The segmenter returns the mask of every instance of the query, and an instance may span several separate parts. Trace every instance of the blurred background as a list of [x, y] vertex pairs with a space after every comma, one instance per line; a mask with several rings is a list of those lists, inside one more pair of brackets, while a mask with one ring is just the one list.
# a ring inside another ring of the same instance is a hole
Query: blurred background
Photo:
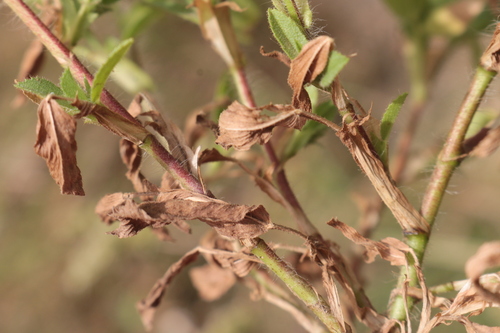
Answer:
[[[148, 229], [127, 240], [105, 234], [116, 227], [104, 225], [94, 212], [95, 205], [104, 194], [132, 191], [118, 152], [119, 138], [98, 127], [80, 123], [77, 131], [78, 161], [84, 181], [85, 197], [63, 196], [51, 178], [43, 160], [34, 153], [36, 106], [28, 101], [18, 108], [11, 107], [17, 93], [13, 86], [23, 54], [34, 37], [2, 2], [0, 8], [0, 144], [2, 151], [0, 160], [0, 332], [126, 332], [144, 332], [135, 305], [174, 261], [197, 244], [208, 227], [197, 221], [190, 222], [193, 231], [191, 236], [171, 229], [174, 243], [160, 241]], [[315, 26], [334, 39], [339, 52], [353, 57], [340, 76], [349, 94], [379, 118], [389, 103], [400, 94], [409, 91], [408, 75], [402, 55], [403, 35], [398, 20], [382, 0], [314, 0]], [[498, 240], [500, 233], [500, 156], [499, 152], [485, 159], [469, 158], [455, 173], [436, 223], [426, 257], [424, 271], [429, 286], [464, 278], [464, 264], [483, 242]], [[164, 11], [136, 39], [133, 52], [154, 83], [154, 94], [164, 114], [181, 126], [190, 112], [212, 101], [217, 85], [225, 71], [225, 65], [202, 37], [196, 25]], [[316, 144], [310, 146], [288, 162], [286, 168], [291, 184], [306, 212], [326, 237], [338, 243], [346, 254], [356, 251], [340, 233], [324, 224], [334, 217], [356, 228], [360, 214], [354, 198], [362, 194], [368, 197], [376, 195], [367, 178], [363, 176], [347, 151], [333, 133], [328, 133]], [[287, 313], [263, 301], [251, 301], [246, 286], [237, 285], [219, 300], [210, 303], [200, 300], [188, 277], [187, 269], [174, 282], [165, 295], [157, 316], [154, 332], [305, 332]], [[428, 102], [411, 149], [414, 177], [400, 187], [418, 208], [432, 170], [432, 158], [442, 143], [465, 93], [477, 60], [467, 44], [459, 44], [449, 55], [430, 84]], [[269, 0], [254, 0], [253, 28], [241, 39], [248, 64], [248, 76], [258, 103], [289, 103], [291, 92], [286, 82], [287, 68], [275, 60], [259, 56], [261, 44], [268, 51], [279, 49], [266, 24], [265, 11], [271, 5]], [[211, 181], [208, 186], [217, 197], [235, 203], [264, 204], [276, 223], [293, 226], [290, 216], [256, 188], [249, 178], [238, 175], [232, 178]], [[386, 308], [390, 290], [395, 286], [398, 269], [378, 260], [363, 268], [368, 293], [379, 312]], [[121, 36], [117, 15], [111, 12], [99, 17], [90, 28], [101, 38]], [[389, 236], [402, 238], [400, 229], [390, 214], [386, 212], [372, 239], [378, 240]], [[496, 112], [500, 106], [499, 83], [494, 82], [481, 109], [485, 112]], [[56, 83], [62, 71], [48, 53], [40, 75]], [[150, 180], [158, 182], [163, 172], [153, 159], [145, 157], [144, 171]], [[404, 131], [409, 116], [404, 106], [391, 137], [391, 146]], [[473, 321], [499, 326], [499, 311], [489, 310]], [[272, 231], [265, 239], [300, 246], [301, 240]], [[127, 106], [132, 97], [111, 81], [110, 90]], [[477, 31], [480, 46], [487, 46], [495, 21], [484, 31]], [[454, 332], [464, 330], [457, 324], [437, 328], [435, 332]], [[131, 2], [124, 1], [115, 4], [122, 12], [134, 9]], [[207, 148], [214, 143], [209, 136], [202, 144]], [[485, 3], [481, 1], [461, 1], [467, 3]], [[203, 265], [200, 258], [193, 266]]]

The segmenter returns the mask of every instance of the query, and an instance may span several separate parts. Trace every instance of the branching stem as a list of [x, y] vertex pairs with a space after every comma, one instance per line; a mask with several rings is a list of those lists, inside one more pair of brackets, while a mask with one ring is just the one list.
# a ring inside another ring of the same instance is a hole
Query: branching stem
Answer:
[[[438, 157], [435, 168], [423, 200], [421, 210], [423, 216], [429, 223], [432, 226], [434, 222], [447, 187], [455, 169], [460, 163], [459, 157], [462, 153], [462, 144], [467, 130], [486, 90], [497, 72], [489, 71], [481, 67], [478, 67], [471, 83], [470, 87], [458, 112], [447, 139]], [[415, 252], [420, 263], [422, 262], [430, 234], [420, 234], [407, 236], [407, 243]], [[397, 296], [389, 310], [389, 317], [400, 320], [405, 320], [406, 316], [404, 308], [405, 303], [401, 296]], [[414, 268], [410, 266], [409, 270], [403, 269], [400, 275], [398, 286], [400, 289], [407, 275], [410, 281], [408, 285], [413, 286], [417, 285], [418, 281]], [[414, 300], [409, 297], [408, 302], [409, 308], [413, 304]]]

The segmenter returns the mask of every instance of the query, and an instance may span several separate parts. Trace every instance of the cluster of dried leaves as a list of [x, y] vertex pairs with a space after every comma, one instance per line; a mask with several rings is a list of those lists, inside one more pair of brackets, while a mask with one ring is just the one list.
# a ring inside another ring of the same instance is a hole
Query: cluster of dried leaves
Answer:
[[[263, 191], [286, 208], [290, 205], [273, 185], [272, 172], [254, 171], [236, 158], [224, 156], [215, 149], [200, 153], [191, 149], [197, 139], [187, 140], [176, 125], [162, 118], [159, 112], [151, 108], [143, 112], [142, 96], [135, 99], [128, 111], [138, 122], [123, 118], [102, 106], [76, 100], [71, 104], [81, 111], [75, 118], [67, 114], [53, 96], [49, 95], [39, 103], [36, 152], [45, 159], [52, 176], [65, 194], [84, 195], [81, 176], [76, 161], [76, 118], [93, 116], [102, 126], [121, 137], [120, 148], [121, 157], [128, 170], [126, 174], [137, 193], [116, 193], [105, 196], [97, 206], [96, 211], [105, 223], [120, 222], [119, 227], [110, 233], [121, 238], [131, 237], [148, 227], [163, 240], [172, 240], [166, 227], [171, 224], [185, 232], [190, 233], [189, 220], [199, 220], [214, 228], [201, 241], [199, 246], [187, 253], [158, 280], [146, 298], [137, 305], [145, 325], [151, 329], [154, 314], [166, 289], [178, 273], [202, 255], [207, 264], [190, 269], [190, 278], [202, 298], [208, 301], [218, 299], [238, 281], [243, 282], [253, 290], [253, 296], [273, 303], [288, 311], [311, 333], [323, 330], [314, 318], [284, 289], [271, 278], [266, 270], [255, 266], [262, 261], [250, 253], [257, 238], [271, 229], [290, 230], [272, 223], [269, 215], [263, 206], [236, 205], [216, 198], [208, 191], [202, 194], [182, 187], [167, 171], [159, 187], [149, 181], [141, 173], [141, 145], [152, 135], [202, 184], [200, 165], [211, 162], [232, 162], [250, 176]], [[430, 233], [429, 225], [397, 187], [375, 151], [363, 125], [370, 119], [370, 115], [359, 116], [351, 112], [351, 121], [344, 121], [341, 127], [311, 114], [311, 102], [304, 86], [314, 81], [327, 65], [328, 55], [333, 48], [333, 39], [322, 36], [309, 42], [295, 59], [290, 60], [285, 55], [274, 52], [267, 54], [278, 58], [290, 66], [288, 82], [293, 92], [291, 105], [269, 105], [253, 109], [234, 101], [221, 115], [217, 126], [200, 115], [197, 121], [215, 129], [218, 144], [225, 148], [234, 147], [239, 150], [248, 150], [252, 145], [268, 143], [275, 127], [300, 129], [308, 118], [319, 121], [333, 129], [361, 169], [367, 176], [406, 234]], [[421, 288], [407, 287], [397, 293], [422, 299], [422, 313], [418, 332], [428, 332], [438, 325], [456, 321], [464, 324], [468, 332], [500, 332], [500, 328], [488, 328], [470, 321], [468, 316], [477, 315], [487, 307], [499, 307], [499, 274], [482, 275], [486, 269], [500, 265], [500, 242], [486, 244], [467, 262], [466, 273], [469, 279], [453, 299], [438, 297], [427, 287], [417, 258], [409, 246], [399, 240], [390, 237], [377, 242], [364, 237], [352, 227], [333, 218], [328, 224], [337, 229], [353, 243], [363, 247], [365, 262], [370, 263], [378, 256], [396, 266], [415, 266]], [[340, 323], [343, 331], [349, 332], [355, 317], [374, 331], [389, 332], [397, 325], [404, 332], [412, 329], [377, 312], [363, 292], [363, 288], [336, 244], [317, 235], [305, 235], [292, 231], [304, 238], [304, 247], [289, 249], [296, 260], [293, 269], [308, 274], [309, 283], [321, 282], [316, 289], [323, 289], [331, 312]], [[332, 97], [339, 109], [353, 109], [351, 100], [337, 81], [332, 86]], [[483, 135], [495, 143], [488, 144], [482, 139], [472, 146], [486, 145], [481, 151], [491, 151], [498, 142], [498, 136]], [[431, 307], [437, 307], [442, 311], [431, 318]], [[185, 135], [189, 138], [201, 136], [193, 132]], [[274, 116], [266, 115], [265, 110], [275, 112]], [[224, 5], [217, 9], [227, 11]], [[254, 275], [248, 275], [253, 268]]]

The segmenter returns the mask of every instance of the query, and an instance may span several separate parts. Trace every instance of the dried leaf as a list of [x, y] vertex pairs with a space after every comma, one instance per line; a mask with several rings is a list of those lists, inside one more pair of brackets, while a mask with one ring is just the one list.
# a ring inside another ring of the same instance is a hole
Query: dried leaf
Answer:
[[131, 199], [127, 198], [123, 204], [112, 208], [110, 216], [111, 219], [120, 221], [120, 226], [116, 229], [108, 233], [117, 236], [120, 238], [126, 238], [134, 236], [143, 229], [149, 226], [156, 228], [162, 227], [163, 225], [168, 224], [161, 220], [153, 218]]
[[200, 267], [192, 268], [189, 273], [192, 283], [197, 290], [201, 298], [206, 301], [213, 301], [218, 299], [228, 291], [233, 286], [236, 281], [236, 277], [231, 270], [225, 269], [215, 265], [208, 264]]
[[355, 243], [365, 247], [366, 251], [365, 261], [369, 263], [373, 262], [376, 256], [379, 255], [385, 260], [389, 261], [391, 265], [400, 266], [407, 264], [405, 253], [409, 253], [410, 249], [405, 243], [393, 238], [386, 238], [379, 242], [368, 239], [359, 234], [355, 229], [336, 219], [331, 219], [327, 224], [337, 229], [343, 233], [343, 235]]
[[77, 165], [76, 156], [77, 145], [75, 140], [76, 124], [75, 120], [65, 112], [56, 101], [52, 99], [52, 95], [49, 95], [41, 101], [37, 110], [38, 118], [36, 133], [37, 137], [35, 144], [35, 152], [45, 160], [52, 177], [59, 186], [63, 194], [84, 195], [80, 171]]
[[136, 305], [141, 317], [143, 324], [148, 331], [152, 330], [154, 316], [157, 308], [161, 304], [161, 299], [166, 289], [172, 281], [182, 270], [186, 266], [193, 262], [198, 258], [199, 252], [198, 247], [185, 254], [180, 260], [179, 260], [170, 266], [164, 275], [155, 284], [148, 294], [146, 298], [142, 300]]
[[[308, 112], [312, 112], [312, 105], [308, 94], [304, 87], [305, 84], [313, 82], [323, 71], [327, 65], [330, 52], [333, 50], [334, 44], [332, 38], [325, 36], [320, 36], [310, 41], [303, 47], [298, 56], [291, 61], [288, 82], [293, 91], [292, 104], [295, 108]], [[297, 123], [295, 128], [300, 128], [305, 124], [305, 120], [301, 120]]]
[[320, 266], [327, 269], [328, 274], [333, 275], [337, 281], [345, 291], [346, 298], [343, 305], [348, 306], [354, 313], [359, 320], [367, 325], [372, 331], [379, 331], [383, 325], [387, 322], [387, 318], [376, 312], [370, 301], [362, 291], [362, 287], [359, 283], [343, 257], [338, 250], [338, 246], [331, 244], [318, 235], [309, 237], [307, 244], [310, 248], [309, 254], [310, 258]]
[[239, 150], [248, 150], [254, 143], [265, 144], [270, 140], [272, 131], [275, 126], [283, 126], [290, 127], [301, 121], [300, 120], [293, 108], [287, 107], [279, 108], [283, 112], [274, 117], [269, 117], [260, 113], [263, 108], [272, 108], [266, 107], [254, 109], [245, 106], [235, 101], [220, 115], [219, 122], [220, 134], [216, 141], [216, 143], [227, 149], [233, 146]]
[[264, 48], [262, 45], [260, 48], [260, 54], [263, 56], [273, 58], [278, 60], [284, 64], [288, 67], [290, 67], [291, 61], [289, 57], [284, 53], [277, 51], [265, 52]]
[[103, 222], [107, 224], [111, 224], [114, 220], [114, 219], [111, 215], [116, 207], [120, 206], [125, 204], [127, 197], [125, 194], [120, 192], [121, 193], [115, 193], [104, 196], [98, 203], [95, 209], [96, 214], [98, 214], [103, 221]]
[[494, 242], [489, 242], [482, 245], [476, 253], [467, 262], [465, 268], [466, 273], [479, 294], [484, 300], [489, 302], [500, 303], [500, 294], [498, 290], [492, 291], [485, 288], [480, 282], [480, 278], [483, 272], [487, 269], [500, 266], [500, 241], [496, 241]]
[[158, 219], [168, 223], [180, 220], [189, 220], [198, 219], [212, 226], [219, 234], [232, 238], [240, 239], [257, 237], [266, 232], [272, 227], [272, 223], [267, 212], [263, 206], [251, 206], [230, 204], [221, 200], [214, 199], [204, 195], [184, 190], [175, 190], [160, 194], [158, 198], [158, 202], [145, 202], [139, 206], [150, 216], [154, 219]]
[[488, 129], [486, 135], [477, 143], [469, 154], [472, 156], [483, 158], [487, 157], [491, 155], [496, 151], [500, 144], [500, 126], [499, 126], [492, 129]]
[[136, 94], [134, 97], [127, 110], [131, 116], [135, 117], [139, 116], [142, 112], [142, 108], [141, 103], [144, 99], [144, 95], [140, 94]]
[[500, 22], [496, 27], [495, 31], [491, 40], [490, 43], [481, 57], [480, 62], [481, 66], [490, 71], [498, 72], [500, 69]]
[[[142, 158], [142, 152], [140, 148], [135, 144], [123, 138], [120, 142], [120, 154], [123, 162], [127, 167], [128, 170], [126, 174], [127, 177], [132, 183], [136, 192], [142, 193], [147, 192], [158, 192], [159, 190], [157, 186], [150, 182], [144, 177], [140, 171], [140, 169]], [[154, 198], [151, 196], [143, 196], [141, 200], [151, 200]]]
[[391, 211], [403, 230], [403, 234], [410, 234], [427, 233], [431, 230], [428, 223], [422, 216], [409, 202], [405, 195], [401, 192], [385, 169], [383, 164], [372, 148], [369, 142], [365, 136], [365, 133], [361, 126], [366, 119], [371, 116], [368, 115], [360, 121], [357, 120], [349, 124], [344, 123], [342, 129], [335, 133], [349, 150], [357, 164], [368, 177], [377, 192], [386, 205]]

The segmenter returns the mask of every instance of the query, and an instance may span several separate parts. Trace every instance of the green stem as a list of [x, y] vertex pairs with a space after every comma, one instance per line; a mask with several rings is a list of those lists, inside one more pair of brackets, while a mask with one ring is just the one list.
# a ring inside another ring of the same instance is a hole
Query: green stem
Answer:
[[295, 272], [296, 271], [284, 261], [261, 239], [257, 237], [254, 242], [251, 252], [258, 258], [277, 276], [282, 280], [293, 293], [297, 297], [302, 300], [307, 307], [322, 321], [331, 332], [345, 332], [345, 331], [338, 319], [334, 317], [328, 304], [306, 280]]
[[[458, 112], [447, 139], [438, 157], [435, 168], [423, 200], [421, 210], [423, 216], [429, 223], [432, 227], [445, 193], [446, 189], [455, 169], [457, 168], [461, 161], [459, 157], [462, 153], [462, 145], [466, 132], [479, 105], [489, 85], [497, 72], [489, 71], [481, 67], [478, 67], [471, 83], [470, 87]], [[407, 243], [415, 252], [421, 265], [430, 234], [420, 234], [407, 236]], [[406, 316], [402, 296], [397, 296], [389, 310], [389, 316], [394, 319], [405, 320]], [[402, 269], [398, 283], [398, 287], [401, 288], [406, 276], [408, 276], [410, 286], [416, 286], [418, 282], [414, 266], [410, 266], [409, 270]], [[410, 308], [414, 300], [409, 298], [407, 303]]]

